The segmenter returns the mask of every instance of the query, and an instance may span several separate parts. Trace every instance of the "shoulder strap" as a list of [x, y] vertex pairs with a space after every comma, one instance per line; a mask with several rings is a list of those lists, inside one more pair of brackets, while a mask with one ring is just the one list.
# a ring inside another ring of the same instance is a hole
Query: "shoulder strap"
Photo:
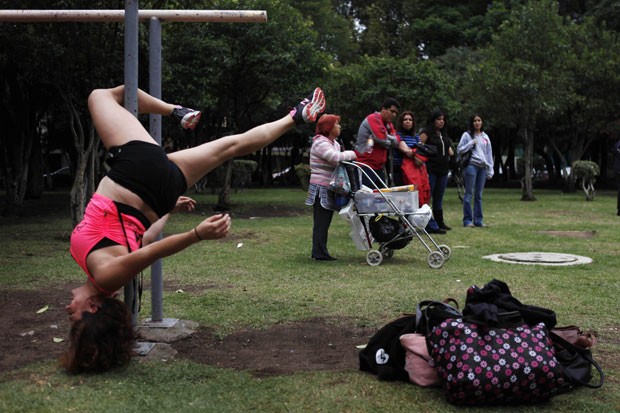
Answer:
[[[415, 331], [422, 334], [428, 334], [430, 326], [428, 325], [433, 323], [432, 322], [431, 312], [435, 310], [437, 319], [456, 318], [462, 317], [462, 313], [458, 309], [458, 302], [452, 298], [447, 298], [444, 302], [429, 300], [420, 301], [416, 308], [416, 318]], [[454, 303], [456, 307], [450, 306], [450, 302]], [[437, 314], [442, 311], [442, 315]]]

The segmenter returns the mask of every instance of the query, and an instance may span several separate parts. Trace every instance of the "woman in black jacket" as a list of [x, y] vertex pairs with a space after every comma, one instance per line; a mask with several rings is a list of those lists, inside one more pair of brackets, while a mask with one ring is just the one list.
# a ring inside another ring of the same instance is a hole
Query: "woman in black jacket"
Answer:
[[442, 133], [446, 123], [446, 117], [443, 111], [436, 109], [431, 114], [428, 120], [427, 127], [420, 132], [420, 141], [427, 145], [437, 147], [437, 155], [429, 157], [426, 166], [428, 172], [432, 203], [433, 217], [429, 222], [426, 229], [430, 233], [435, 233], [444, 234], [451, 228], [445, 224], [443, 216], [443, 199], [445, 190], [447, 186], [450, 157], [454, 155], [451, 145], [451, 140]]

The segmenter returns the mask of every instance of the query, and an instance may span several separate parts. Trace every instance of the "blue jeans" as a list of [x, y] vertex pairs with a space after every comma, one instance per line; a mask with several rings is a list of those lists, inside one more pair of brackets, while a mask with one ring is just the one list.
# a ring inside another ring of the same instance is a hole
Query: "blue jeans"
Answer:
[[[476, 226], [483, 226], [482, 195], [487, 175], [485, 167], [478, 167], [471, 164], [464, 169], [463, 174], [465, 189], [463, 204], [463, 225], [466, 226], [473, 223]], [[472, 197], [473, 199], [473, 215], [471, 205]]]
[[[448, 179], [448, 175], [440, 175], [429, 173], [429, 182], [431, 197], [432, 211], [443, 211], [443, 199], [444, 195], [447, 185]], [[435, 230], [439, 228], [437, 223], [434, 218], [431, 218], [426, 228]]]

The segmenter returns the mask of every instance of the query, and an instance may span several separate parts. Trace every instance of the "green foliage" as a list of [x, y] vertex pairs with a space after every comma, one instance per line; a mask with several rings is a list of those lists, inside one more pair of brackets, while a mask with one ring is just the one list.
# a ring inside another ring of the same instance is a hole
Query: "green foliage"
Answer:
[[527, 126], [533, 125], [537, 115], [541, 113], [556, 113], [563, 108], [573, 96], [574, 79], [564, 69], [564, 63], [569, 53], [569, 39], [563, 19], [557, 15], [554, 0], [532, 0], [517, 12], [513, 13], [509, 19], [501, 25], [490, 47], [484, 51], [479, 64], [471, 66], [468, 75], [469, 84], [468, 93], [481, 109], [503, 124]]
[[312, 29], [316, 32], [317, 38], [315, 48], [326, 52], [339, 62], [345, 64], [359, 60], [359, 45], [355, 36], [354, 21], [343, 14], [335, 13], [333, 3], [338, 3], [332, 0], [307, 0], [303, 1], [289, 0], [289, 4], [300, 11], [301, 15], [312, 20]]
[[309, 164], [303, 163], [299, 164], [298, 164], [294, 166], [295, 172], [301, 183], [302, 187], [303, 190], [307, 190], [309, 185], [309, 181], [311, 173], [311, 169]]
[[350, 18], [356, 19], [360, 47], [364, 55], [378, 56], [434, 58], [440, 56], [452, 47], [481, 47], [489, 42], [491, 34], [499, 24], [499, 19], [485, 19], [489, 9], [495, 10], [497, 2], [493, 2], [493, 7], [489, 7], [489, 1], [479, 0], [465, 2], [456, 0], [440, 1], [419, 0], [411, 1], [381, 1], [355, 0], [347, 2], [338, 1], [339, 5], [338, 10]]
[[[620, 100], [608, 98], [620, 94], [620, 47], [618, 19], [620, 8], [613, 0], [580, 1], [528, 0], [467, 1], [457, 0], [352, 0], [256, 0], [141, 1], [140, 8], [193, 9], [240, 9], [267, 10], [267, 23], [163, 23], [163, 98], [205, 110], [202, 124], [195, 134], [183, 134], [179, 128], [164, 120], [165, 133], [179, 149], [234, 131], [243, 131], [285, 113], [287, 107], [317, 84], [326, 90], [329, 111], [343, 115], [343, 127], [355, 132], [362, 118], [376, 109], [387, 96], [394, 96], [416, 113], [419, 127], [432, 107], [443, 107], [449, 115], [448, 127], [452, 136], [463, 129], [471, 112], [484, 114], [485, 126], [501, 128], [512, 147], [524, 136], [538, 148], [554, 148], [556, 154], [569, 160], [599, 157], [597, 139], [617, 139], [616, 117], [620, 110]], [[73, 145], [60, 95], [67, 94], [87, 126], [86, 98], [92, 88], [117, 84], [123, 81], [123, 23], [0, 23], [0, 82], [2, 86], [0, 121], [8, 132], [0, 135], [0, 145], [5, 154], [0, 160], [0, 166], [16, 171], [14, 163], [24, 135], [40, 133], [45, 150], [63, 148], [73, 154]], [[18, 3], [24, 9], [50, 8], [65, 9], [120, 9], [123, 3], [116, 0], [26, 0]], [[140, 87], [147, 89], [148, 23], [140, 24]], [[511, 129], [527, 125], [528, 132], [516, 135]], [[493, 146], [505, 156], [507, 147]], [[15, 7], [5, 0], [5, 8]], [[492, 140], [501, 135], [493, 131]]]
[[572, 172], [576, 178], [589, 180], [594, 178], [600, 175], [600, 171], [599, 166], [595, 163], [591, 161], [580, 160], [573, 162], [572, 167]]
[[596, 180], [596, 176], [600, 176], [600, 171], [599, 167], [595, 162], [581, 160], [573, 162], [571, 172], [577, 180], [581, 181], [582, 187], [586, 195], [586, 201], [593, 201], [595, 194], [594, 184]]
[[[245, 23], [177, 24], [164, 26], [164, 38], [168, 47], [164, 59], [165, 76], [164, 87], [179, 101], [197, 101], [196, 105], [209, 113], [209, 132], [213, 134], [223, 130], [244, 130], [273, 118], [273, 112], [283, 104], [289, 105], [303, 93], [315, 86], [325, 66], [326, 57], [316, 46], [317, 34], [312, 28], [312, 23], [284, 1], [252, 0], [243, 3], [243, 9], [267, 11], [268, 19], [267, 23]], [[211, 2], [210, 7], [214, 9], [239, 9], [238, 2], [229, 0]]]
[[[256, 161], [239, 159], [234, 159], [232, 162], [232, 166], [230, 188], [237, 190], [247, 187], [251, 184], [251, 176], [257, 169], [258, 165]], [[224, 184], [227, 165], [225, 164], [218, 167], [208, 174], [202, 181], [205, 185], [214, 191], [215, 189], [222, 188]], [[204, 189], [201, 185], [197, 185], [199, 192], [202, 192]]]
[[457, 102], [453, 100], [454, 93], [452, 80], [444, 73], [440, 71], [436, 63], [429, 61], [416, 61], [415, 58], [364, 57], [359, 64], [332, 67], [328, 75], [326, 90], [332, 98], [334, 102], [330, 109], [341, 115], [343, 127], [347, 127], [357, 129], [362, 119], [367, 115], [378, 109], [385, 99], [389, 97], [395, 97], [401, 104], [401, 110], [409, 109], [420, 115], [420, 121], [423, 125], [427, 115], [434, 107], [441, 107], [447, 111], [448, 115], [458, 107]]

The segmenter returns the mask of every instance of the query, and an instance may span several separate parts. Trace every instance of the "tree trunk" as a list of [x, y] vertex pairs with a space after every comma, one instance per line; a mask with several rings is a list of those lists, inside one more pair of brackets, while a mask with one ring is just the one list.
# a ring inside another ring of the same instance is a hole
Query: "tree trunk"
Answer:
[[586, 195], [586, 201], [593, 201], [595, 197], [594, 179], [592, 178], [584, 178], [586, 177], [582, 178], [582, 188], [584, 191]]
[[232, 177], [232, 167], [233, 163], [232, 159], [225, 162], [224, 169], [224, 178], [222, 183], [222, 187], [218, 195], [218, 201], [215, 207], [216, 211], [230, 211], [230, 193]]
[[[5, 210], [3, 211], [3, 215], [8, 216], [14, 216], [20, 210], [24, 200], [27, 186], [28, 170], [31, 155], [32, 145], [30, 134], [26, 131], [30, 128], [24, 124], [25, 128], [15, 134], [16, 137], [14, 143], [7, 148], [4, 152], [5, 161], [6, 191], [6, 197], [7, 201]], [[12, 156], [9, 156], [9, 151]]]
[[6, 205], [1, 215], [14, 216], [21, 208], [26, 192], [29, 166], [32, 150], [33, 139], [36, 139], [36, 133], [33, 125], [36, 124], [36, 118], [31, 111], [28, 96], [23, 90], [21, 85], [15, 76], [7, 76], [2, 84], [3, 93], [0, 97], [1, 110], [0, 120], [2, 124], [2, 135], [0, 140], [4, 169], [4, 174], [6, 181]]
[[560, 164], [559, 167], [559, 174], [555, 170], [554, 173], [557, 178], [558, 174], [563, 181], [566, 181], [566, 172], [568, 165], [565, 157], [559, 149], [555, 140], [552, 136], [549, 140], [549, 142]]
[[63, 94], [63, 98], [69, 115], [69, 124], [76, 150], [77, 156], [74, 181], [70, 193], [70, 209], [73, 228], [82, 220], [87, 202], [94, 192], [94, 163], [96, 145], [95, 144], [95, 134], [94, 127], [91, 123], [87, 139], [84, 133], [84, 129], [79, 115], [69, 97]]
[[532, 176], [534, 147], [533, 130], [527, 126], [521, 127], [520, 132], [524, 142], [524, 170], [522, 201], [532, 201], [536, 200], [533, 194], [533, 181]]
[[70, 208], [72, 224], [74, 228], [83, 218], [85, 207], [85, 187], [84, 182], [87, 160], [87, 159], [83, 151], [79, 151], [77, 157], [74, 181], [70, 193]]
[[40, 199], [44, 190], [43, 165], [41, 143], [39, 137], [36, 133], [32, 140], [31, 156], [28, 162], [28, 173], [27, 177], [25, 199]]

